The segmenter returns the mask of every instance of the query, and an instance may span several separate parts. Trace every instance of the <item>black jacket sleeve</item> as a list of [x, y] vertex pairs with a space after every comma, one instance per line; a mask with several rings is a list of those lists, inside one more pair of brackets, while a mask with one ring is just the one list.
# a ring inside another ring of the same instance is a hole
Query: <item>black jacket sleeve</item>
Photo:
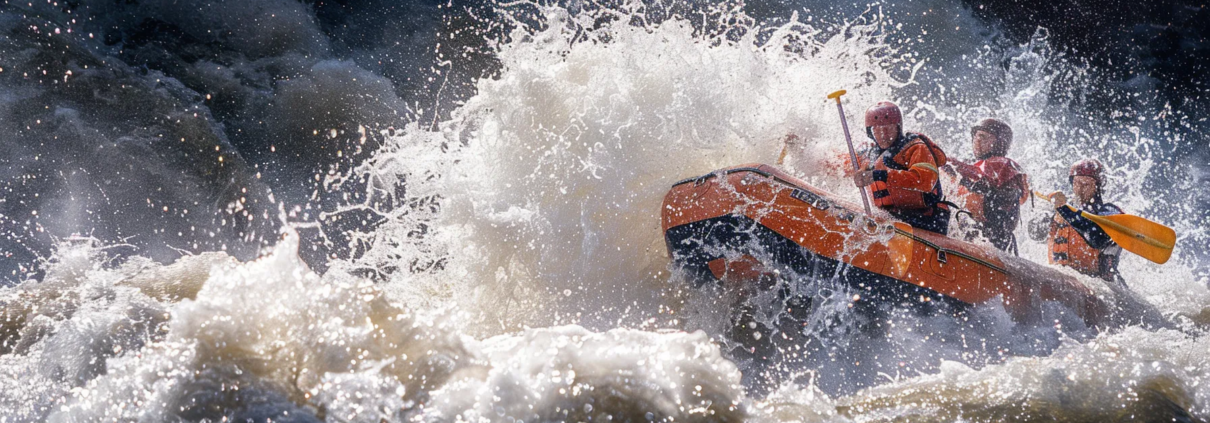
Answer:
[[[1067, 206], [1055, 208], [1057, 212], [1081, 235], [1091, 248], [1102, 249], [1116, 245], [1111, 239], [1099, 226], [1090, 220], [1082, 216], [1079, 211]], [[1102, 211], [1103, 215], [1108, 214], [1121, 214], [1121, 210], [1115, 206], [1110, 205], [1106, 205]]]

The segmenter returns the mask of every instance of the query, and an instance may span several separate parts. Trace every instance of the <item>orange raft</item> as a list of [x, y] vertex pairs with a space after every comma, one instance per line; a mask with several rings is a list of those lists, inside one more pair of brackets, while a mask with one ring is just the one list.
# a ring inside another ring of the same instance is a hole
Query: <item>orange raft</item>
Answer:
[[752, 164], [727, 168], [676, 183], [665, 197], [662, 209], [662, 226], [671, 258], [700, 283], [726, 280], [728, 284], [749, 284], [763, 276], [792, 275], [841, 280], [858, 292], [859, 299], [917, 306], [940, 303], [968, 306], [999, 299], [1015, 321], [1026, 322], [1039, 318], [1042, 303], [1057, 302], [1080, 316], [1089, 327], [1103, 327], [1108, 323], [1110, 310], [1106, 303], [1074, 277], [995, 250], [911, 227], [878, 209], [871, 218], [858, 207], [815, 188], [771, 166]]

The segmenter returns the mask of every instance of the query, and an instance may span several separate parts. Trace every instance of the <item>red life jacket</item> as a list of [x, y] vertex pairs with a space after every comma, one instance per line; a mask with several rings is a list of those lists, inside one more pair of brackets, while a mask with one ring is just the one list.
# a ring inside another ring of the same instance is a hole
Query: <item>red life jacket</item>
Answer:
[[1019, 206], [1027, 200], [1030, 192], [1027, 176], [1016, 162], [1006, 157], [998, 156], [978, 161], [970, 165], [955, 163], [955, 169], [963, 176], [957, 195], [965, 199], [965, 207], [976, 221], [986, 226], [990, 220], [994, 226], [1010, 232], [1016, 228], [1019, 216]]

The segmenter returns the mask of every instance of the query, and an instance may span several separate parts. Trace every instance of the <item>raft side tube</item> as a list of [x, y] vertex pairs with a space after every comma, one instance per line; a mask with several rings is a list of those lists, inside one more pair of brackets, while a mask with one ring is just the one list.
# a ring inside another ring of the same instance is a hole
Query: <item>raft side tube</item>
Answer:
[[719, 279], [708, 263], [723, 257], [731, 260], [747, 254], [769, 262], [763, 263], [764, 268], [813, 273], [821, 269], [836, 269], [857, 287], [876, 286], [892, 298], [908, 292], [924, 298], [940, 297], [965, 304], [978, 304], [999, 298], [1015, 320], [1024, 321], [1040, 309], [1040, 301], [1056, 301], [1073, 310], [1091, 326], [1100, 326], [1108, 316], [1109, 309], [1095, 294], [1073, 277], [1015, 257], [1007, 257], [997, 250], [914, 228], [894, 219], [887, 213], [878, 209], [872, 217], [860, 212], [860, 208], [768, 165], [750, 164], [720, 170], [676, 183], [663, 200], [662, 221], [667, 247], [674, 261], [704, 280]]

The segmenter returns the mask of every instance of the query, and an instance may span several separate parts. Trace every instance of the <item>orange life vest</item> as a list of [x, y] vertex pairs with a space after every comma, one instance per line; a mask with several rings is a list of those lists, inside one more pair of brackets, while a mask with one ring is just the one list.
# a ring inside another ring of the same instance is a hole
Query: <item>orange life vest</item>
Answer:
[[883, 150], [872, 149], [867, 152], [861, 163], [863, 168], [867, 168], [867, 163], [873, 162], [874, 182], [869, 186], [870, 194], [876, 206], [893, 211], [910, 211], [930, 217], [937, 209], [947, 207], [941, 203], [944, 199], [940, 182], [938, 168], [946, 164], [947, 158], [944, 152], [923, 134], [907, 133], [902, 139], [890, 148]]
[[[1116, 274], [1116, 269], [1121, 247], [1112, 243], [1108, 246], [1100, 249], [1095, 248], [1061, 215], [1056, 213], [1052, 219], [1049, 232], [1048, 247], [1050, 259], [1050, 263], [1070, 267], [1082, 273], [1108, 280], [1113, 280]], [[1116, 214], [1122, 212], [1116, 206], [1104, 205], [1101, 210], [1089, 210], [1095, 214]]]
[[1061, 216], [1057, 214], [1053, 217], [1048, 244], [1051, 263], [1071, 267], [1084, 274], [1099, 276], [1100, 270], [1099, 258], [1101, 251], [1091, 247], [1073, 227]]

